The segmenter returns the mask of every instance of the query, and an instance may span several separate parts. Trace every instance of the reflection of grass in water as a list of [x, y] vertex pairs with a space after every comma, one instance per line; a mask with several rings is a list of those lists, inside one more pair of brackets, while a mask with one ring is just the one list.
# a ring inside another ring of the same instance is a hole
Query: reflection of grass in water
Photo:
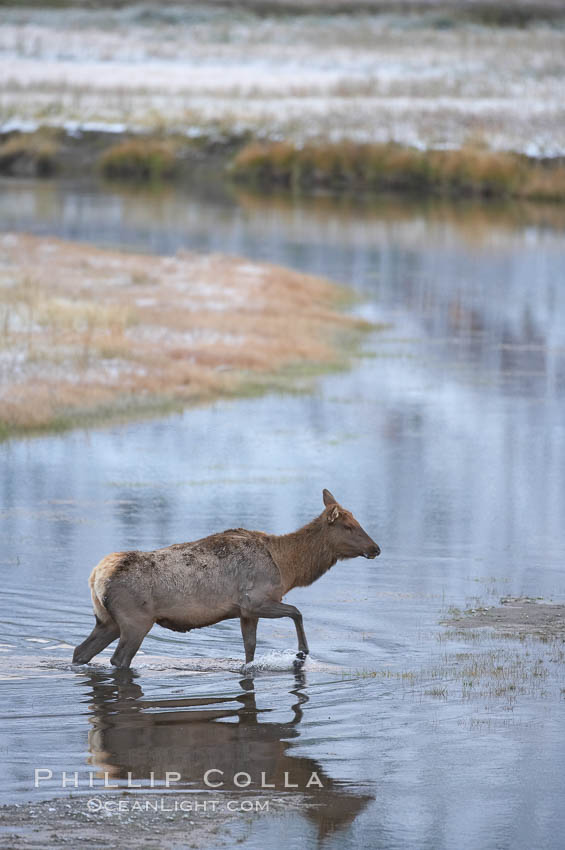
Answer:
[[[472, 245], [479, 244], [492, 239], [494, 231], [501, 237], [512, 238], [518, 228], [528, 226], [561, 229], [565, 226], [565, 214], [562, 206], [551, 203], [491, 199], [487, 202], [476, 199], [448, 199], [431, 196], [405, 197], [397, 195], [340, 191], [340, 193], [300, 192], [300, 205], [314, 221], [321, 223], [340, 217], [347, 221], [351, 216], [359, 221], [375, 224], [393, 221], [401, 223], [413, 220], [417, 216], [423, 216], [427, 221], [452, 227], [462, 239]], [[296, 193], [279, 189], [275, 192], [258, 192], [242, 188], [237, 184], [237, 202], [251, 215], [260, 216], [263, 210], [271, 215], [276, 212], [281, 219], [288, 218], [291, 223], [297, 200]]]
[[448, 694], [447, 688], [443, 687], [436, 687], [434, 688], [428, 689], [424, 691], [424, 695], [439, 698], [447, 698]]

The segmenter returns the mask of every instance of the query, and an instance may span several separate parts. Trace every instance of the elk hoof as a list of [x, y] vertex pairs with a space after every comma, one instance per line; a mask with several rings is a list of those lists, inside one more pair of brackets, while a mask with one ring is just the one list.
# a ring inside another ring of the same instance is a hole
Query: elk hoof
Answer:
[[297, 653], [293, 663], [294, 670], [300, 670], [303, 666], [306, 659], [306, 653], [302, 651], [297, 652]]

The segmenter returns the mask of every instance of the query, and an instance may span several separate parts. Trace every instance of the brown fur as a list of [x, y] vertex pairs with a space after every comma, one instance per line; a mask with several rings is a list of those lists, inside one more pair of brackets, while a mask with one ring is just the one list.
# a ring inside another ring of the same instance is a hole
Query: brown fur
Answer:
[[[285, 588], [284, 593], [297, 586], [308, 586], [318, 579], [342, 558], [339, 548], [330, 539], [328, 533], [328, 510], [297, 531], [283, 536], [269, 536], [268, 541], [269, 548], [281, 572]], [[340, 517], [346, 528], [357, 528], [362, 532], [361, 527], [350, 512], [340, 508]]]
[[282, 603], [282, 598], [291, 588], [312, 584], [339, 560], [363, 555], [372, 558], [379, 554], [379, 548], [350, 513], [339, 505], [329, 491], [324, 490], [324, 512], [296, 532], [278, 536], [239, 528], [227, 530], [196, 541], [177, 544], [151, 552], [134, 551], [113, 553], [102, 559], [92, 572], [90, 581], [96, 624], [92, 633], [74, 652], [75, 663], [86, 663], [120, 634], [120, 643], [111, 660], [116, 666], [127, 667], [154, 623], [175, 631], [184, 632], [235, 617], [240, 617], [247, 662], [254, 658], [257, 621], [260, 617], [290, 616], [295, 622], [301, 659], [309, 652], [300, 612], [293, 606]]

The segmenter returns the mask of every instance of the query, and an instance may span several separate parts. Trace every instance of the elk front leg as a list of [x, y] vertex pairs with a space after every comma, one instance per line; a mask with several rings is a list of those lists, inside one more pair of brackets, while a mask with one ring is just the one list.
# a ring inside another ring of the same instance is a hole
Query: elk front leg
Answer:
[[294, 622], [296, 630], [298, 642], [297, 662], [295, 662], [295, 666], [301, 666], [305, 660], [305, 656], [309, 653], [308, 645], [304, 631], [302, 614], [295, 606], [280, 602], [269, 602], [262, 605], [254, 610], [253, 614], [257, 617], [275, 618], [288, 617], [292, 618]]
[[240, 620], [242, 636], [245, 650], [245, 656], [246, 664], [252, 662], [254, 658], [256, 646], [256, 634], [258, 621], [258, 617], [250, 617], [241, 616]]

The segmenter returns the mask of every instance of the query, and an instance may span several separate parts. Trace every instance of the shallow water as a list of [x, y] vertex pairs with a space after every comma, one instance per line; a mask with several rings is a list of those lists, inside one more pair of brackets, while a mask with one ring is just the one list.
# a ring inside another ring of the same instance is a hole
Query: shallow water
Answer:
[[[2, 677], [0, 799], [17, 803], [69, 792], [61, 789], [61, 771], [79, 771], [80, 789], [88, 796], [88, 771], [125, 783], [128, 772], [146, 783], [152, 770], [160, 790], [166, 769], [182, 773], [176, 791], [204, 789], [203, 774], [212, 767], [223, 771], [226, 784], [218, 793], [234, 794], [233, 773], [250, 773], [249, 798], [259, 790], [262, 771], [275, 789], [260, 792], [284, 800], [279, 815], [257, 814], [243, 845], [411, 848], [559, 848], [563, 831], [562, 785], [565, 772], [563, 651], [556, 644], [453, 634], [440, 623], [451, 607], [463, 609], [519, 595], [563, 600], [565, 541], [565, 244], [562, 230], [546, 221], [524, 224], [495, 210], [341, 205], [327, 200], [306, 204], [171, 193], [149, 195], [61, 184], [3, 183], [0, 204], [1, 227], [166, 252], [189, 248], [244, 254], [331, 276], [361, 292], [360, 312], [388, 326], [371, 337], [351, 371], [318, 379], [311, 394], [222, 402], [155, 421], [6, 443], [0, 447], [2, 500], [0, 671]], [[237, 621], [182, 635], [154, 627], [128, 675], [111, 673], [108, 650], [87, 667], [70, 666], [71, 650], [93, 627], [86, 577], [94, 564], [112, 549], [150, 549], [238, 525], [280, 532], [296, 528], [322, 510], [321, 488], [329, 487], [382, 546], [381, 558], [340, 563], [312, 587], [293, 591], [288, 598], [302, 611], [312, 654], [298, 677], [291, 670], [295, 638], [291, 621], [260, 621], [256, 666], [245, 670]], [[52, 769], [53, 778], [34, 788], [34, 768]], [[322, 790], [304, 787], [313, 772], [321, 779]], [[285, 771], [299, 789], [284, 789]]]

